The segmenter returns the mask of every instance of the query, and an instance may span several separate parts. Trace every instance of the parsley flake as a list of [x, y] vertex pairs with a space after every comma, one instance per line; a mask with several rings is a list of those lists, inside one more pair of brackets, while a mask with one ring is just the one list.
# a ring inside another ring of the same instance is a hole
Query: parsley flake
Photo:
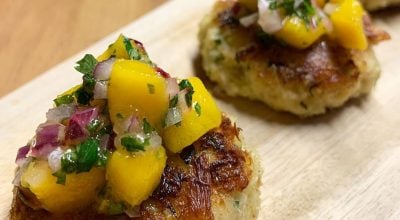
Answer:
[[201, 115], [201, 105], [200, 104], [196, 102], [196, 105], [195, 103], [194, 108], [196, 112], [198, 117]]
[[89, 54], [86, 54], [82, 59], [77, 62], [78, 65], [76, 66], [75, 67], [76, 70], [84, 74], [92, 74], [94, 69], [97, 64], [97, 60], [96, 59], [93, 55]]
[[155, 86], [152, 84], [148, 83], [147, 85], [148, 91], [150, 94], [154, 94], [155, 92]]
[[55, 104], [57, 107], [63, 104], [69, 104], [73, 102], [74, 100], [74, 99], [73, 95], [69, 94], [65, 95], [59, 96], [57, 98], [53, 100]]
[[141, 56], [137, 48], [133, 47], [131, 42], [129, 38], [124, 37], [124, 42], [125, 48], [127, 52], [130, 59], [136, 60], [140, 60], [141, 58]]
[[124, 136], [126, 137], [121, 138], [121, 144], [127, 151], [132, 152], [145, 151], [145, 146], [149, 145], [149, 143], [148, 139], [142, 140], [138, 138], [129, 136]]

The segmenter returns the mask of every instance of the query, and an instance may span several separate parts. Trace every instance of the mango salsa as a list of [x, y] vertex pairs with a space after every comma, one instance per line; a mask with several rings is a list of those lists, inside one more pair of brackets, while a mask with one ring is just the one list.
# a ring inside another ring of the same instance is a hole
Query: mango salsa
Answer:
[[274, 36], [282, 40], [289, 45], [299, 49], [303, 49], [308, 47], [312, 44], [323, 35], [327, 32], [322, 22], [318, 22], [317, 27], [311, 27], [311, 25], [307, 25], [304, 20], [296, 16], [290, 16], [285, 19], [282, 29], [275, 33]]
[[117, 60], [114, 65], [110, 77], [108, 92], [108, 102], [110, 117], [112, 122], [115, 123], [119, 117], [128, 117], [135, 114], [143, 118], [147, 118], [151, 125], [155, 127], [160, 131], [163, 119], [167, 111], [169, 101], [167, 92], [165, 79], [156, 72], [153, 67], [140, 61], [130, 60]]
[[85, 172], [77, 174], [68, 174], [65, 185], [58, 184], [55, 176], [53, 176], [47, 162], [48, 161], [34, 160], [29, 165], [21, 177], [21, 183], [22, 187], [26, 188], [36, 195], [37, 199], [41, 202], [42, 206], [47, 210], [54, 213], [62, 213], [75, 211], [84, 209], [95, 201], [97, 194], [105, 182], [105, 177], [104, 169], [100, 168], [92, 168], [89, 172]]
[[200, 109], [200, 114], [193, 106], [190, 111], [184, 114], [181, 123], [178, 125], [174, 125], [167, 127], [164, 131], [163, 138], [165, 145], [171, 152], [175, 153], [179, 152], [184, 148], [188, 146], [198, 139], [203, 135], [210, 130], [219, 126], [221, 122], [221, 113], [215, 102], [212, 97], [204, 86], [200, 79], [196, 77], [192, 77], [188, 79], [192, 85], [194, 89], [193, 100], [193, 105], [198, 105]]
[[126, 49], [125, 42], [124, 44], [125, 38], [123, 35], [120, 35], [116, 41], [112, 44], [109, 47], [104, 53], [97, 57], [97, 59], [99, 62], [107, 59], [111, 57], [112, 56], [123, 59], [129, 59], [129, 55]]
[[117, 149], [112, 155], [108, 162], [107, 167], [106, 178], [114, 198], [126, 202], [132, 206], [138, 205], [144, 200], [148, 198], [157, 186], [159, 184], [163, 170], [166, 164], [166, 154], [165, 150], [161, 145], [155, 149], [148, 149], [142, 152], [131, 153], [126, 151], [121, 148]]
[[368, 42], [366, 37], [364, 33], [363, 20], [364, 11], [362, 6], [359, 1], [355, 0], [344, 0], [339, 2], [339, 6], [337, 8], [330, 16], [331, 21], [333, 25], [333, 37], [338, 41], [340, 45], [346, 48], [351, 49], [365, 50], [368, 46]]

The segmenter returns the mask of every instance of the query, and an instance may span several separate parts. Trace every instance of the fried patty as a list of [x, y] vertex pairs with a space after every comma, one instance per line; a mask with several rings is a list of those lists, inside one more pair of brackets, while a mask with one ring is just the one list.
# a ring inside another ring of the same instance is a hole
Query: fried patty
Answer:
[[400, 4], [400, 0], [360, 0], [363, 4], [366, 9], [371, 10], [375, 10], [385, 8], [391, 6], [399, 5]]
[[[164, 170], [160, 184], [149, 199], [143, 202], [140, 207], [138, 219], [256, 219], [260, 203], [259, 190], [261, 170], [257, 162], [248, 151], [243, 149], [239, 136], [239, 128], [226, 117], [224, 117], [220, 127], [210, 131], [190, 146], [186, 148], [179, 154], [169, 155], [166, 168]], [[10, 219], [128, 219], [127, 215], [119, 216], [108, 216], [96, 215], [94, 210], [89, 209], [82, 213], [71, 213], [60, 216], [54, 215], [44, 210], [36, 210], [26, 205], [27, 198], [19, 189], [15, 187], [13, 204], [10, 213]]]
[[[246, 28], [239, 24], [239, 18], [251, 13], [235, 1], [229, 0], [227, 1], [217, 1], [213, 9], [203, 20], [200, 26], [199, 38], [200, 42], [200, 50], [206, 75], [213, 81], [217, 83], [220, 89], [231, 96], [240, 96], [264, 102], [274, 109], [286, 111], [302, 116], [307, 116], [325, 113], [326, 109], [338, 107], [351, 98], [366, 94], [372, 89], [380, 74], [380, 68], [377, 60], [371, 48], [363, 51], [345, 49], [325, 37], [303, 51], [287, 46], [263, 33], [256, 24]], [[375, 28], [367, 15], [365, 21], [368, 37], [371, 43], [378, 42], [389, 37], [386, 33]]]

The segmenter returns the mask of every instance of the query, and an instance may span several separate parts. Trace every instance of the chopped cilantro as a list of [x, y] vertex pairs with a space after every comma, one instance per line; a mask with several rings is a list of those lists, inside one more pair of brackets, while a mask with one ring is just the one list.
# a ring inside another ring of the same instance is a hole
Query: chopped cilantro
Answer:
[[75, 67], [76, 70], [84, 74], [92, 74], [93, 71], [97, 63], [97, 62], [96, 58], [92, 55], [90, 54], [86, 54], [82, 59], [77, 62], [78, 65], [76, 66]]
[[59, 106], [63, 104], [69, 104], [73, 102], [74, 100], [74, 99], [73, 95], [68, 94], [66, 95], [58, 96], [57, 98], [53, 100], [56, 106]]
[[311, 19], [311, 17], [315, 15], [315, 10], [313, 6], [312, 5], [311, 0], [301, 0], [300, 4], [297, 3], [297, 0], [284, 0], [280, 2], [276, 1], [278, 0], [272, 0], [274, 1], [270, 2], [269, 9], [272, 10], [276, 10], [280, 8], [284, 9], [286, 14], [289, 15], [294, 15], [299, 17], [303, 19], [305, 22], [310, 23]]
[[183, 80], [179, 83], [179, 87], [181, 91], [182, 90], [187, 89], [187, 93], [185, 95], [185, 99], [187, 106], [191, 106], [192, 104], [192, 97], [194, 93], [193, 87], [189, 81], [185, 79]]
[[201, 105], [200, 104], [196, 102], [196, 105], [195, 103], [194, 108], [197, 114], [197, 116], [200, 116], [201, 114]]
[[89, 131], [90, 135], [90, 136], [94, 136], [99, 129], [103, 124], [103, 122], [101, 120], [97, 119], [93, 119], [93, 120], [89, 122], [87, 126], [87, 130]]
[[148, 139], [145, 139], [143, 142], [141, 139], [134, 137], [128, 136], [124, 136], [126, 137], [121, 138], [121, 144], [126, 150], [130, 152], [145, 151], [145, 145], [146, 147], [149, 143]]
[[152, 94], [156, 93], [155, 92], [155, 86], [153, 84], [149, 84], [149, 82], [147, 85], [149, 93]]
[[143, 130], [145, 134], [148, 134], [154, 131], [155, 130], [150, 124], [145, 117], [143, 120]]
[[131, 42], [129, 38], [124, 37], [124, 42], [125, 48], [127, 52], [130, 59], [136, 60], [140, 60], [141, 58], [141, 56], [137, 48], [133, 47]]
[[93, 96], [93, 93], [85, 91], [84, 87], [80, 87], [74, 94], [74, 95], [76, 98], [78, 103], [84, 105], [88, 105]]
[[61, 160], [61, 165], [62, 169], [61, 170], [66, 173], [72, 173], [76, 171], [77, 169], [77, 163], [78, 157], [75, 150], [69, 149], [62, 155]]
[[178, 95], [176, 95], [171, 99], [170, 99], [169, 103], [169, 107], [172, 108], [177, 106], [178, 100]]
[[66, 173], [60, 170], [61, 171], [58, 171], [52, 174], [53, 176], [57, 177], [57, 179], [56, 183], [59, 184], [65, 185], [66, 179]]
[[61, 184], [65, 184], [66, 174], [75, 173], [86, 172], [90, 171], [93, 166], [105, 166], [108, 160], [109, 152], [100, 148], [100, 143], [98, 139], [90, 138], [77, 145], [76, 149], [67, 149], [61, 157], [61, 170], [52, 175], [57, 177], [57, 183]]
[[88, 172], [97, 162], [99, 158], [98, 154], [100, 149], [100, 144], [99, 140], [92, 138], [88, 139], [77, 146], [77, 158], [78, 156], [77, 163], [77, 173], [84, 172]]

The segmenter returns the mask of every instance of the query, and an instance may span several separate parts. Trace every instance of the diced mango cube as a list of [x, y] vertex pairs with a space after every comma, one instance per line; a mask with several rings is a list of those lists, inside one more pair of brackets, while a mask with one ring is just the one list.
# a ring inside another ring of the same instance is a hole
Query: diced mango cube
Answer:
[[140, 61], [130, 60], [117, 60], [114, 65], [111, 74], [108, 89], [108, 102], [110, 117], [112, 122], [115, 123], [119, 117], [128, 117], [135, 113], [138, 117], [147, 118], [151, 125], [160, 131], [164, 117], [168, 109], [169, 100], [166, 88], [166, 82], [164, 78], [158, 74], [153, 67]]
[[180, 152], [184, 148], [188, 146], [198, 139], [203, 135], [210, 130], [219, 126], [221, 122], [221, 113], [213, 98], [204, 86], [200, 79], [196, 77], [192, 77], [188, 79], [192, 85], [194, 89], [193, 100], [193, 105], [199, 104], [198, 105], [200, 109], [200, 113], [195, 110], [195, 107], [192, 107], [188, 112], [183, 115], [180, 125], [174, 125], [167, 127], [164, 131], [163, 138], [165, 145], [168, 149], [174, 153]]
[[363, 21], [364, 10], [360, 2], [356, 0], [343, 0], [336, 9], [330, 16], [331, 21], [333, 26], [333, 37], [338, 41], [340, 45], [346, 48], [351, 49], [365, 50], [368, 46], [368, 41], [364, 32]]
[[28, 167], [23, 173], [21, 179], [21, 183], [22, 187], [29, 189], [38, 199], [45, 209], [53, 213], [62, 213], [75, 211], [84, 209], [94, 202], [99, 191], [105, 183], [104, 172], [104, 168], [93, 168], [88, 172], [84, 172], [77, 174], [67, 174], [65, 185], [56, 183], [57, 179], [52, 173], [47, 161], [34, 160], [30, 163]]
[[326, 33], [326, 30], [322, 22], [318, 22], [317, 27], [311, 27], [311, 25], [306, 24], [303, 19], [296, 16], [290, 16], [285, 19], [282, 29], [274, 34], [277, 38], [282, 40], [289, 45], [299, 49], [303, 49], [308, 47]]
[[114, 152], [108, 162], [106, 170], [106, 179], [111, 190], [111, 193], [116, 202], [123, 201], [128, 203], [132, 206], [138, 205], [143, 201], [148, 198], [159, 184], [166, 162], [166, 158], [167, 158], [165, 150], [161, 145], [157, 149], [147, 149], [143, 152], [130, 153], [120, 147]]
[[109, 47], [104, 53], [97, 57], [97, 59], [99, 62], [107, 59], [111, 57], [111, 56], [115, 56], [116, 58], [125, 59], [129, 59], [129, 57], [124, 41], [125, 41], [125, 37], [122, 35], [120, 35], [116, 41], [112, 44]]

